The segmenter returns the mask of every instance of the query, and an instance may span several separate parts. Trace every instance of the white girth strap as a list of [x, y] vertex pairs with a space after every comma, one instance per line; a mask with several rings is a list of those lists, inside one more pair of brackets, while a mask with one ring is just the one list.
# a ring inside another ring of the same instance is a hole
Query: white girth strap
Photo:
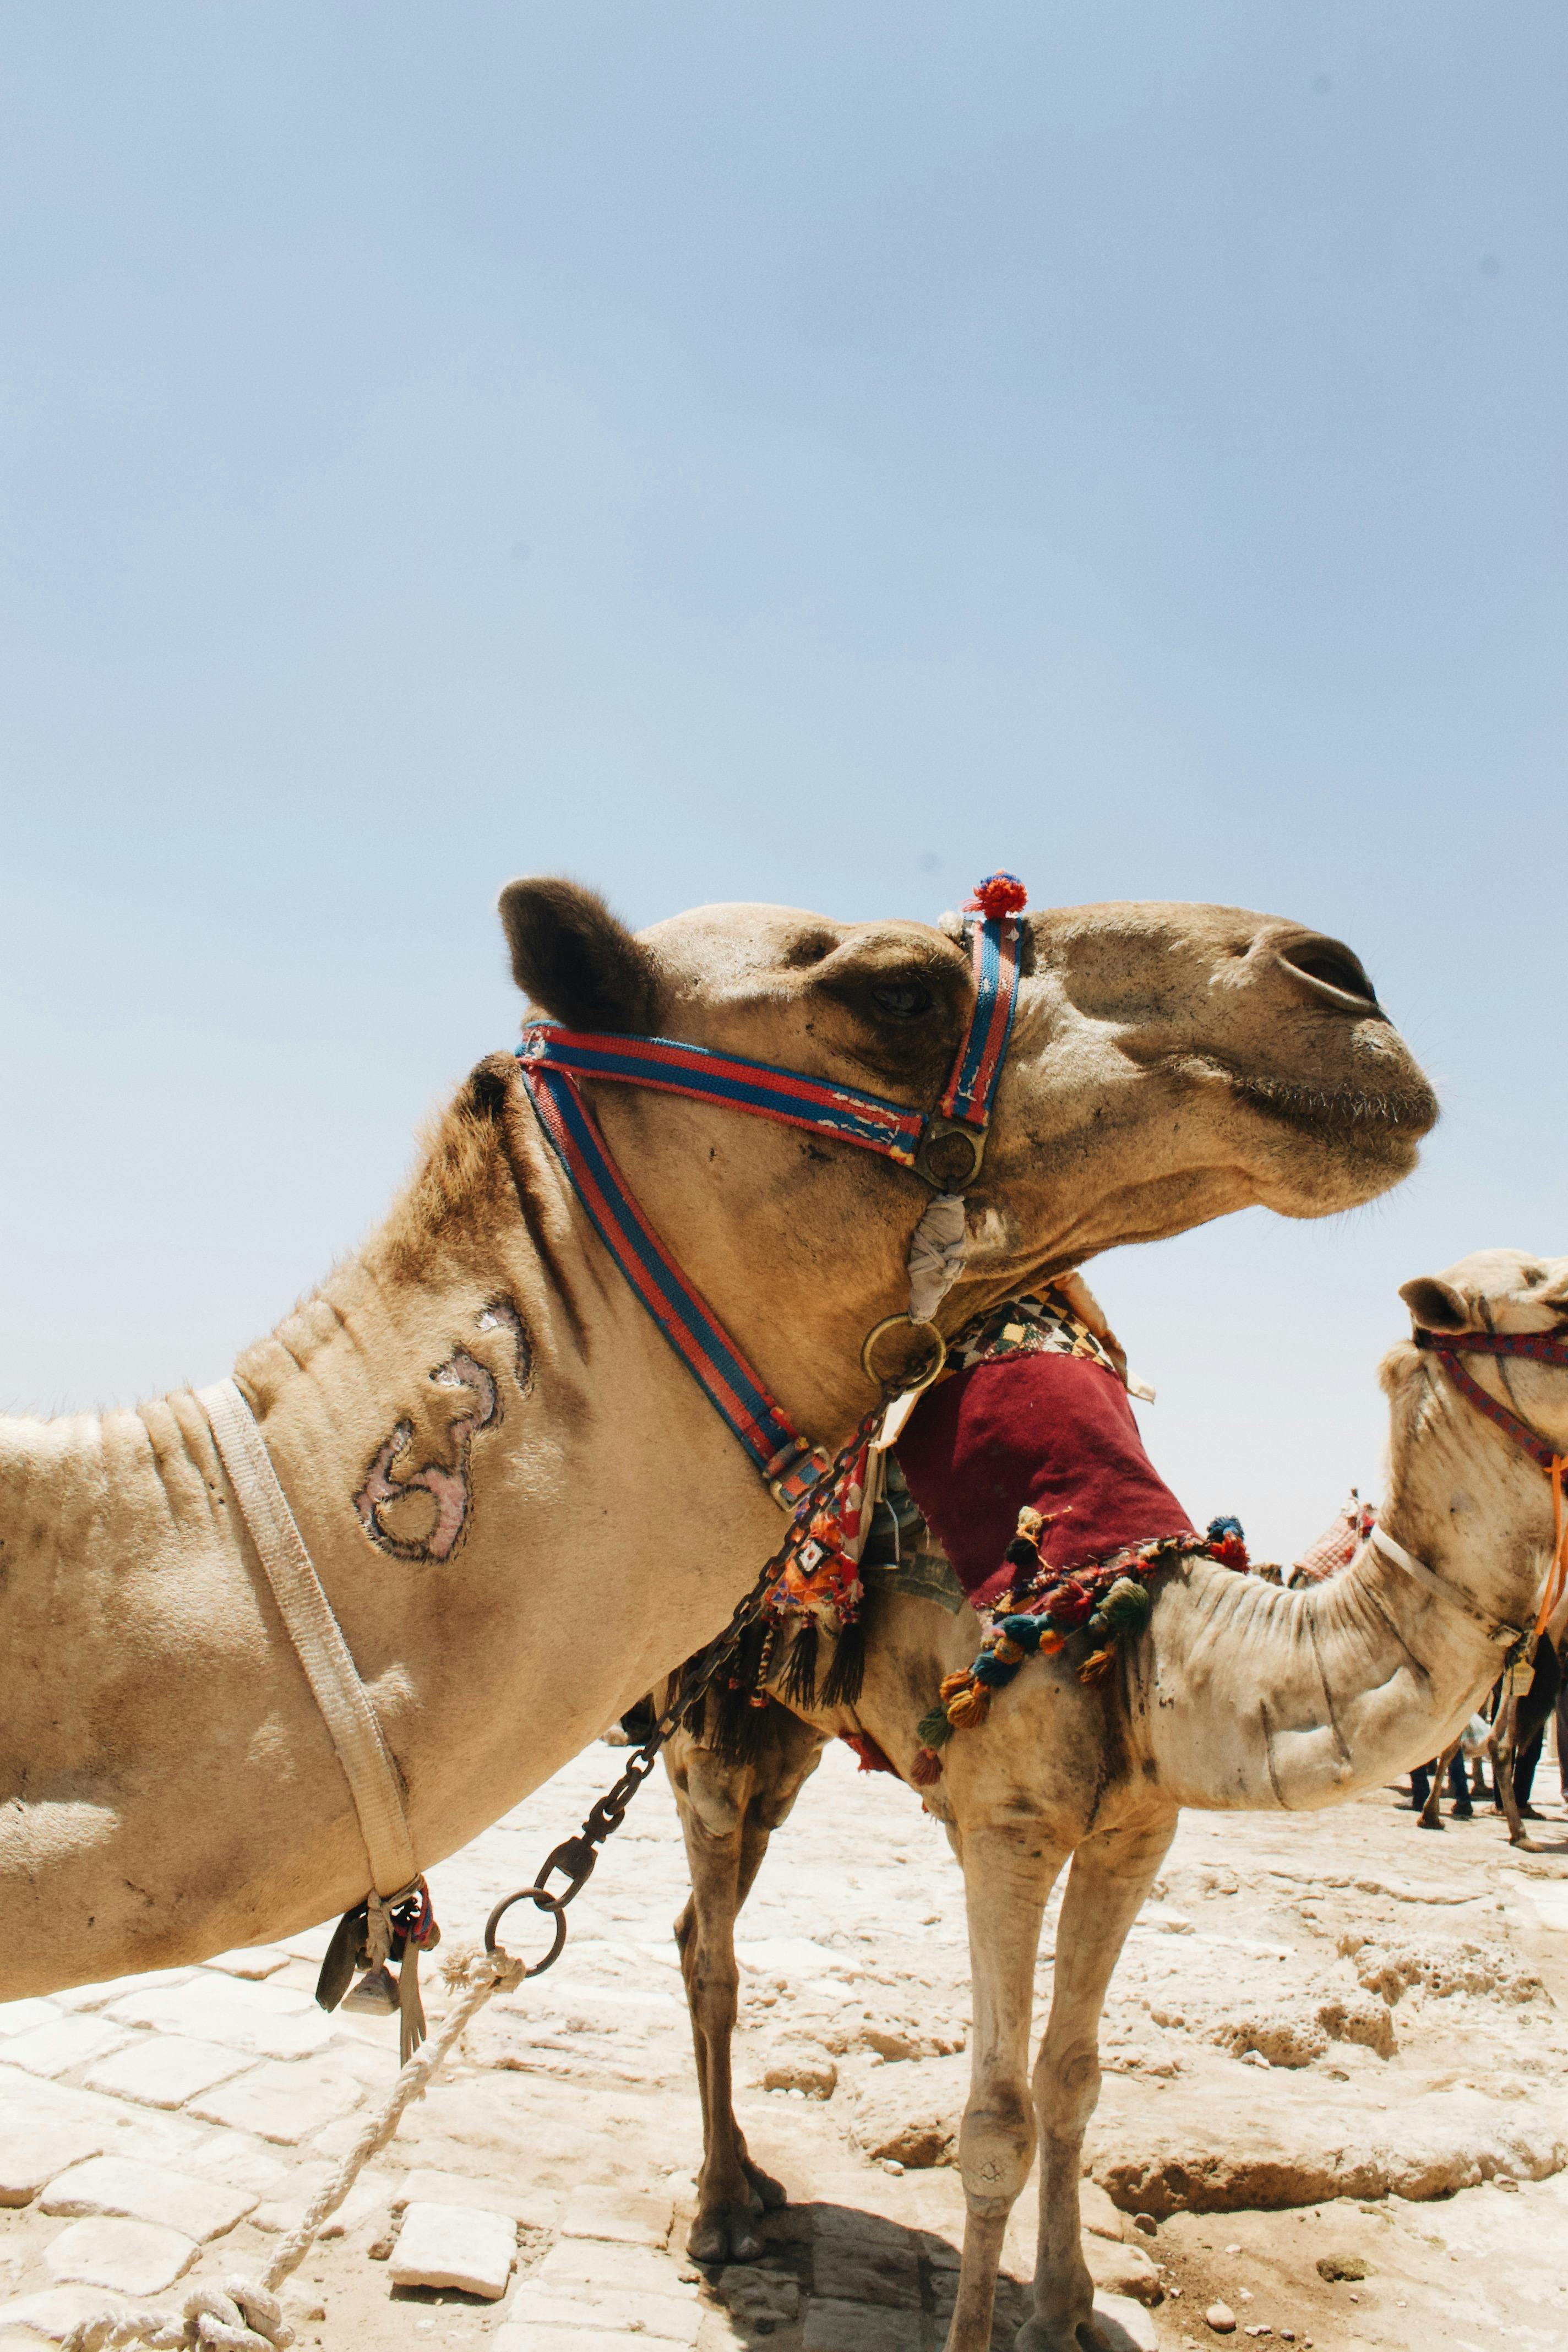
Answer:
[[237, 1502], [347, 1779], [366, 1848], [374, 1889], [384, 1899], [405, 1891], [419, 1874], [397, 1780], [376, 1717], [278, 1479], [254, 1417], [232, 1379], [197, 1391]]
[[1499, 1620], [1479, 1609], [1465, 1595], [1407, 1551], [1375, 1523], [1371, 1530], [1369, 1541], [1429, 1592], [1464, 1612], [1485, 1630], [1489, 1639], [1500, 1645], [1510, 1645], [1522, 1639], [1522, 1629]]

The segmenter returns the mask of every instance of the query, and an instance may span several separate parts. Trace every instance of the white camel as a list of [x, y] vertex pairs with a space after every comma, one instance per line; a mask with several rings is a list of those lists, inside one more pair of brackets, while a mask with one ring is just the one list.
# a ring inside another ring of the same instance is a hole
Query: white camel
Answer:
[[[1391, 1412], [1390, 1472], [1377, 1534], [1345, 1573], [1319, 1586], [1289, 1591], [1198, 1556], [1159, 1570], [1146, 1629], [1122, 1641], [1112, 1674], [1088, 1685], [1079, 1678], [1089, 1635], [1028, 1663], [992, 1697], [984, 1726], [954, 1733], [924, 1801], [943, 1821], [963, 1872], [972, 1960], [973, 2072], [959, 2146], [968, 2218], [947, 2352], [983, 2352], [991, 2344], [994, 2288], [1006, 2221], [1038, 2152], [1040, 2200], [1034, 2315], [1017, 2336], [1018, 2352], [1086, 2352], [1100, 2342], [1079, 2233], [1081, 2141], [1099, 2096], [1098, 2025], [1111, 1974], [1185, 1807], [1268, 1810], [1323, 1808], [1396, 1777], [1459, 1732], [1521, 1629], [1531, 1628], [1555, 1535], [1551, 1486], [1538, 1465], [1459, 1391], [1438, 1353], [1405, 1342], [1380, 1369]], [[749, 2157], [731, 2105], [730, 2047], [735, 2014], [734, 1921], [776, 1829], [833, 1735], [868, 1736], [905, 1780], [920, 1780], [921, 1711], [942, 1679], [974, 1658], [984, 1627], [966, 1603], [956, 1613], [892, 1575], [871, 1599], [863, 1689], [853, 1707], [768, 1706], [755, 1759], [734, 1765], [684, 1732], [667, 1750], [692, 1867], [693, 1896], [677, 1927], [692, 2017], [706, 2142], [690, 2250], [703, 2260], [749, 2259], [763, 2250], [755, 2216], [785, 2194]], [[1466, 1354], [1464, 1366], [1557, 1454], [1568, 1454], [1568, 1262], [1491, 1250], [1403, 1288], [1418, 1335], [1557, 1335], [1552, 1363]], [[1057, 1932], [1052, 2000], [1030, 2086], [1028, 2058], [1033, 1983], [1045, 1904], [1060, 1870], [1070, 1863]], [[788, 1661], [781, 1650], [770, 1685], [776, 1694]]]
[[[374, 1708], [403, 1794], [419, 1869], [454, 1851], [545, 1779], [653, 1680], [715, 1634], [784, 1532], [776, 1504], [611, 1261], [542, 1132], [514, 1056], [494, 1054], [462, 1086], [388, 1221], [237, 1366], [237, 1379]], [[13, 1999], [289, 1933], [363, 1898], [367, 1859], [348, 1786], [195, 1395], [185, 1391], [126, 1412], [0, 1423], [0, 1997]], [[1215, 907], [1110, 906], [1037, 913], [1024, 921], [1018, 1004], [982, 1177], [968, 1194], [969, 1266], [942, 1311], [950, 1330], [994, 1297], [1114, 1243], [1168, 1234], [1254, 1202], [1311, 1217], [1372, 1198], [1408, 1171], [1436, 1105], [1351, 951], [1292, 923]], [[936, 1100], [975, 997], [961, 926], [837, 922], [784, 908], [710, 907], [632, 935], [574, 884], [512, 884], [501, 901], [515, 976], [535, 1005], [573, 1030], [668, 1035], [925, 1108]], [[647, 1219], [796, 1424], [828, 1449], [842, 1443], [878, 1396], [859, 1360], [868, 1329], [907, 1306], [910, 1236], [931, 1195], [910, 1170], [716, 1105], [586, 1080], [582, 1090]]]

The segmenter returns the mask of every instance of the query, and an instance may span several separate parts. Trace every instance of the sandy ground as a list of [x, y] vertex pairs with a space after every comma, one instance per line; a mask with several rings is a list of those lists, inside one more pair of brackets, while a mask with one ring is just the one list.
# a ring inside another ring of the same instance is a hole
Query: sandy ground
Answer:
[[[779, 1836], [742, 1922], [739, 2104], [752, 2150], [791, 2189], [763, 2265], [699, 2273], [681, 2252], [700, 2130], [670, 1923], [685, 1895], [681, 1841], [663, 1777], [651, 1780], [574, 1909], [568, 1954], [552, 1975], [494, 2004], [300, 2274], [289, 2304], [302, 2343], [341, 2352], [487, 2341], [499, 2352], [600, 2352], [612, 2344], [773, 2345], [784, 2352], [931, 2352], [942, 2343], [963, 2208], [950, 2147], [963, 2097], [968, 2009], [960, 1877], [941, 1832], [909, 1790], [834, 1750]], [[1187, 1816], [1159, 1892], [1131, 1939], [1107, 2010], [1105, 2087], [1084, 2190], [1091, 2265], [1106, 2291], [1107, 2342], [1168, 2352], [1219, 2341], [1204, 2315], [1218, 2298], [1236, 2315], [1235, 2339], [1453, 2352], [1568, 2346], [1568, 1818], [1552, 1802], [1535, 1854], [1512, 1855], [1490, 1810], [1432, 1837], [1385, 1791], [1318, 1817]], [[174, 2304], [194, 2277], [257, 2271], [395, 2071], [393, 2021], [320, 2015], [310, 2000], [323, 1933], [249, 1955], [0, 2011], [0, 2346], [38, 2346], [107, 2296]], [[473, 1938], [496, 1895], [522, 1884], [616, 1771], [616, 1756], [598, 1745], [432, 1877], [449, 1942]], [[514, 2264], [503, 2300], [395, 2282], [416, 2224], [438, 2260], [463, 2257], [475, 2227]], [[1012, 2342], [1032, 2261], [1032, 2189], [1015, 2214], [994, 2342]], [[1049, 1996], [1049, 1925], [1039, 1986]]]

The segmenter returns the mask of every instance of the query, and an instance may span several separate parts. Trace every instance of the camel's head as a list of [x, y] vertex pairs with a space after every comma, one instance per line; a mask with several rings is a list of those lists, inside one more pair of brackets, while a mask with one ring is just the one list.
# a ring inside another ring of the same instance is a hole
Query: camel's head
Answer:
[[[1568, 1257], [1548, 1258], [1510, 1248], [1471, 1253], [1438, 1276], [1417, 1277], [1399, 1289], [1417, 1331], [1436, 1335], [1493, 1334], [1502, 1337], [1548, 1337], [1568, 1340]], [[1568, 1370], [1523, 1356], [1495, 1356], [1468, 1349], [1458, 1359], [1468, 1375], [1555, 1449], [1568, 1453]], [[1391, 1351], [1383, 1367], [1384, 1385], [1395, 1397], [1407, 1388], [1421, 1364], [1431, 1373], [1435, 1360], [1405, 1345]], [[1487, 1426], [1477, 1412], [1477, 1426]]]
[[1418, 1277], [1402, 1286], [1399, 1291], [1417, 1328], [1438, 1334], [1492, 1332], [1503, 1335], [1560, 1333], [1568, 1328], [1568, 1258], [1549, 1259], [1533, 1254], [1501, 1248], [1471, 1253], [1438, 1276]]
[[1296, 1218], [1328, 1215], [1372, 1199], [1408, 1174], [1438, 1110], [1433, 1092], [1380, 1003], [1361, 961], [1343, 944], [1285, 919], [1204, 904], [1122, 903], [1041, 911], [1029, 919], [1029, 949], [1009, 1069], [997, 1104], [1001, 1147], [986, 1172], [1004, 1180], [1022, 1147], [1059, 1181], [1087, 1168], [1111, 1133], [1125, 1129], [1125, 1163], [1141, 1196], [1136, 1217], [1115, 1201], [1116, 1233], [1105, 1230], [1088, 1190], [1077, 1249], [1082, 1257], [1117, 1239], [1160, 1237], [1255, 1202]]
[[[1289, 921], [1206, 905], [1113, 904], [1031, 914], [1025, 924], [1016, 1013], [981, 1180], [970, 1193], [989, 1275], [1009, 1267], [1047, 1273], [1122, 1241], [1163, 1236], [1256, 1202], [1300, 1217], [1327, 1214], [1372, 1199], [1408, 1172], [1437, 1106], [1351, 950]], [[845, 923], [795, 910], [746, 905], [703, 908], [631, 936], [590, 893], [561, 881], [512, 883], [500, 901], [517, 981], [536, 1004], [571, 1027], [665, 1034], [846, 1082], [929, 1108], [941, 1094], [967, 1022], [974, 991], [959, 921]]]

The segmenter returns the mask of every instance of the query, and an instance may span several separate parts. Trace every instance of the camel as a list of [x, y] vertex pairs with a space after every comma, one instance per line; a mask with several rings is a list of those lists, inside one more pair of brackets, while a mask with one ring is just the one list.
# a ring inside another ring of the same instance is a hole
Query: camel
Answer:
[[[606, 1254], [539, 1124], [515, 1055], [492, 1054], [458, 1090], [392, 1214], [236, 1370], [400, 1779], [419, 1869], [452, 1853], [542, 1782], [677, 1662], [715, 1636], [784, 1532], [777, 1503]], [[365, 1899], [366, 1854], [343, 1771], [282, 1622], [198, 1397], [188, 1390], [122, 1412], [0, 1422], [0, 1999], [200, 1958], [300, 1929]], [[1149, 904], [1047, 910], [1023, 918], [1017, 1002], [982, 1171], [967, 1195], [968, 1265], [941, 1312], [948, 1329], [1017, 1284], [1118, 1242], [1166, 1235], [1255, 1202], [1307, 1218], [1370, 1200], [1409, 1171], [1436, 1104], [1352, 951], [1295, 923], [1224, 908]], [[578, 885], [539, 879], [509, 885], [500, 905], [515, 979], [534, 1007], [569, 1030], [671, 1037], [926, 1108], [936, 1099], [976, 994], [962, 923], [841, 922], [785, 908], [710, 906], [632, 934]], [[910, 1240], [931, 1192], [910, 1168], [710, 1102], [584, 1080], [581, 1089], [648, 1222], [796, 1425], [826, 1449], [843, 1444], [879, 1395], [860, 1358], [868, 1329], [906, 1309]]]
[[[1402, 1773], [1461, 1731], [1517, 1631], [1531, 1626], [1554, 1534], [1551, 1490], [1538, 1465], [1456, 1390], [1434, 1353], [1404, 1342], [1380, 1368], [1391, 1411], [1390, 1474], [1377, 1534], [1336, 1580], [1289, 1591], [1199, 1555], [1174, 1560], [1152, 1579], [1152, 1606], [1142, 1633], [1121, 1641], [1111, 1675], [1087, 1685], [1079, 1676], [1089, 1636], [1030, 1661], [992, 1696], [984, 1726], [954, 1733], [923, 1801], [943, 1822], [963, 1870], [972, 1956], [973, 2071], [959, 2146], [968, 2218], [947, 2352], [981, 2352], [991, 2344], [995, 2280], [1007, 2219], [1039, 2152], [1039, 2224], [1034, 2314], [1016, 2337], [1018, 2352], [1085, 2352], [1100, 2342], [1079, 2231], [1082, 2137], [1099, 2098], [1099, 2020], [1114, 1966], [1173, 1838], [1181, 1808], [1276, 1810], [1328, 1807]], [[731, 2108], [730, 2048], [736, 2006], [735, 1920], [770, 1843], [831, 1737], [849, 1736], [918, 1787], [923, 1711], [943, 1677], [966, 1666], [981, 1643], [983, 1621], [929, 1575], [891, 1573], [869, 1600], [864, 1686], [851, 1707], [777, 1704], [788, 1654], [776, 1654], [755, 1755], [730, 1763], [687, 1730], [666, 1748], [692, 1869], [693, 1895], [676, 1927], [693, 2025], [706, 2144], [689, 2250], [701, 2261], [749, 2260], [763, 2251], [756, 2216], [785, 2193], [749, 2156]], [[1402, 1289], [1417, 1334], [1558, 1334], [1557, 1365], [1464, 1359], [1489, 1393], [1500, 1389], [1552, 1450], [1568, 1453], [1568, 1262], [1491, 1250]], [[1065, 1865], [1052, 2000], [1030, 2087], [1027, 2062], [1033, 1981], [1046, 1899]], [[914, 1569], [929, 1569], [930, 1535], [921, 1535]]]

